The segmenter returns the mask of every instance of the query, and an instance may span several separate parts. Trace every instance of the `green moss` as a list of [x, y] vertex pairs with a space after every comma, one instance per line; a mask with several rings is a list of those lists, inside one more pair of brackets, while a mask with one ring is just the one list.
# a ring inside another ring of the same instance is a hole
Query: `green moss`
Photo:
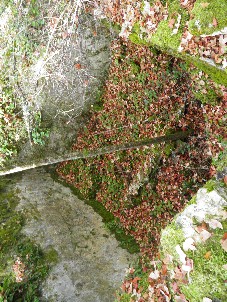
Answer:
[[133, 43], [137, 44], [138, 45], [149, 45], [147, 41], [145, 39], [141, 39], [138, 34], [134, 33], [131, 33], [129, 36], [129, 40]]
[[[38, 302], [40, 293], [39, 288], [40, 283], [44, 280], [48, 273], [49, 269], [49, 265], [53, 263], [56, 259], [54, 250], [52, 249], [45, 255], [39, 246], [30, 241], [21, 231], [25, 221], [24, 215], [20, 212], [16, 211], [16, 207], [18, 203], [18, 199], [14, 191], [13, 191], [6, 187], [10, 184], [8, 178], [1, 178], [0, 181], [0, 301], [15, 301]], [[12, 266], [18, 256], [26, 268], [25, 272], [26, 278], [21, 282], [16, 282], [15, 277], [12, 271]]]
[[205, 62], [204, 62], [198, 58], [193, 57], [188, 55], [184, 56], [181, 57], [186, 60], [189, 63], [191, 63], [197, 67], [198, 69], [203, 71], [210, 76], [213, 81], [219, 84], [227, 86], [227, 72], [209, 64]]
[[141, 68], [140, 67], [137, 63], [131, 60], [129, 64], [130, 64], [132, 69], [132, 73], [136, 75], [139, 73], [140, 73]]
[[167, 49], [170, 48], [176, 50], [177, 50], [180, 44], [182, 34], [181, 31], [178, 31], [178, 33], [174, 35], [172, 34], [172, 30], [168, 25], [168, 20], [164, 21], [161, 21], [158, 26], [157, 30], [151, 39], [151, 43], [158, 46], [163, 49]]
[[174, 148], [174, 143], [167, 143], [165, 144], [164, 153], [168, 156], [170, 156], [172, 152], [172, 151]]
[[149, 44], [147, 40], [143, 37], [143, 34], [140, 28], [140, 24], [139, 23], [135, 23], [133, 27], [130, 35], [129, 36], [129, 40], [133, 43], [137, 44], [138, 45], [143, 45], [148, 46]]
[[214, 180], [210, 180], [204, 185], [204, 189], [205, 187], [209, 193], [210, 192], [214, 190], [217, 186], [217, 182]]
[[217, 94], [214, 90], [214, 89], [207, 87], [205, 87], [207, 91], [207, 93], [205, 94], [201, 92], [194, 92], [194, 95], [198, 101], [199, 99], [203, 104], [207, 104], [208, 103], [214, 105], [216, 105], [218, 102], [219, 98]]
[[52, 247], [50, 248], [44, 253], [45, 261], [48, 264], [56, 264], [58, 261], [59, 257], [57, 251], [53, 248]]
[[143, 273], [141, 277], [140, 275], [140, 280], [138, 282], [140, 290], [142, 290], [142, 294], [145, 294], [143, 293], [147, 292], [147, 290], [149, 286], [148, 275], [147, 273]]
[[226, 142], [221, 142], [223, 149], [224, 150], [220, 152], [217, 159], [213, 159], [212, 162], [212, 163], [216, 168], [217, 171], [223, 171], [227, 166], [227, 142], [225, 141]]
[[178, 228], [175, 223], [174, 220], [167, 228], [162, 231], [161, 240], [161, 251], [163, 255], [169, 254], [173, 256], [176, 260], [179, 260], [179, 256], [175, 249], [175, 247], [179, 244], [180, 244], [185, 240], [184, 235], [182, 229]]
[[[162, 49], [166, 49], [171, 48], [169, 49], [177, 50], [180, 44], [183, 31], [185, 23], [189, 20], [189, 16], [188, 12], [181, 7], [179, 1], [177, 0], [171, 1], [173, 0], [169, 1], [168, 2], [168, 8], [169, 16], [168, 20], [161, 21], [158, 26], [157, 30], [151, 39], [151, 43], [158, 46]], [[177, 34], [173, 34], [173, 28], [169, 28], [169, 19], [173, 19], [177, 20], [178, 14], [181, 16], [180, 26], [178, 30]]]
[[115, 302], [119, 302], [117, 301], [124, 302], [130, 302], [131, 300], [131, 295], [126, 293], [122, 293], [124, 294], [117, 294], [118, 298], [117, 296], [117, 300], [115, 300]]
[[[189, 21], [189, 31], [194, 35], [208, 34], [212, 34], [215, 31], [222, 29], [227, 26], [226, 11], [227, 13], [227, 2], [222, 0], [206, 0], [208, 1], [201, 0], [197, 0], [191, 12], [193, 19]], [[218, 26], [214, 27], [213, 22], [214, 17], [217, 21], [217, 25]], [[205, 8], [204, 6], [205, 3]]]
[[182, 6], [180, 5], [180, 1], [178, 0], [169, 0], [165, 1], [168, 3], [168, 11], [169, 15], [176, 15], [177, 13], [182, 14], [187, 14], [187, 12], [183, 10]]
[[110, 22], [105, 18], [101, 20], [102, 24], [109, 30], [113, 30], [118, 34], [119, 34], [121, 30], [121, 26], [120, 25], [116, 23]]
[[[224, 232], [227, 228], [227, 222], [222, 222], [223, 230], [217, 229], [212, 232], [213, 234], [205, 243], [199, 244], [195, 247], [198, 249], [194, 252], [191, 251], [187, 252], [187, 256], [192, 259], [193, 259], [194, 267], [193, 271], [190, 274], [192, 282], [187, 285], [182, 285], [181, 288], [182, 291], [186, 297], [190, 302], [195, 302], [202, 301], [205, 296], [213, 300], [218, 299], [221, 301], [225, 301], [226, 297], [226, 290], [225, 281], [227, 277], [227, 272], [222, 266], [227, 263], [227, 254], [221, 246], [220, 241], [222, 239]], [[210, 252], [210, 257], [207, 259], [205, 256], [207, 252]]]
[[196, 202], [196, 196], [197, 195], [193, 196], [189, 202], [188, 201], [187, 206], [193, 204], [197, 203]]

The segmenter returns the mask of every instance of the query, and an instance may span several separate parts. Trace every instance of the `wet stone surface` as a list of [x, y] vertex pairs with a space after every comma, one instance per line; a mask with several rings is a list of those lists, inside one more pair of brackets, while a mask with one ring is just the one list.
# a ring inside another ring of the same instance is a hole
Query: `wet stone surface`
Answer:
[[52, 247], [56, 250], [59, 256], [59, 261], [52, 269], [49, 276], [42, 288], [43, 301], [76, 302], [110, 302], [114, 301], [114, 291], [120, 287], [125, 271], [132, 257], [127, 251], [119, 247], [119, 244], [115, 238], [105, 227], [100, 216], [89, 206], [75, 196], [69, 189], [54, 181], [49, 174], [43, 169], [34, 169], [22, 174], [16, 186], [20, 200], [17, 210], [24, 211], [29, 220], [22, 231], [29, 237], [39, 244], [44, 250]]

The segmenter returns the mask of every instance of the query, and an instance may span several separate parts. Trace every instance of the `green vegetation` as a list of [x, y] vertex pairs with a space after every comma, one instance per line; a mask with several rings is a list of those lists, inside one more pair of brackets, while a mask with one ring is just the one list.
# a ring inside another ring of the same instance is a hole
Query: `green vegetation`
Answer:
[[[129, 36], [130, 41], [136, 44], [141, 45], [147, 45], [148, 47], [149, 43], [148, 42], [143, 35], [141, 31], [139, 23], [136, 23], [133, 27], [130, 35]], [[142, 35], [142, 39], [141, 37]]]
[[190, 32], [194, 35], [208, 34], [212, 34], [215, 30], [216, 31], [220, 30], [227, 26], [226, 14], [227, 8], [227, 2], [222, 0], [209, 0], [205, 1], [201, 0], [197, 0], [191, 12], [192, 16], [193, 14], [193, 19], [189, 21], [189, 28]]
[[23, 235], [21, 231], [25, 221], [24, 215], [20, 212], [16, 211], [16, 207], [18, 202], [15, 192], [5, 188], [7, 187], [9, 181], [5, 178], [0, 180], [0, 264], [0, 301], [15, 302], [23, 301], [26, 302], [38, 302], [40, 293], [39, 291], [39, 287], [41, 283], [46, 277], [48, 273], [50, 265], [57, 262], [57, 254], [55, 250], [51, 248], [44, 253], [39, 246], [35, 244]]
[[181, 288], [182, 291], [190, 302], [194, 302], [201, 301], [205, 296], [213, 300], [218, 299], [221, 301], [225, 301], [226, 297], [226, 288], [225, 281], [226, 283], [227, 274], [226, 270], [223, 266], [227, 263], [227, 256], [225, 250], [221, 246], [220, 242], [223, 236], [225, 230], [227, 230], [227, 222], [222, 222], [223, 230], [218, 228], [212, 232], [212, 236], [207, 240], [205, 244], [203, 243], [196, 246], [197, 250], [194, 252], [191, 251], [187, 252], [187, 256], [192, 259], [194, 264], [194, 268], [190, 275], [192, 279], [192, 282], [186, 286], [187, 285], [182, 285]]
[[35, 144], [41, 145], [45, 145], [45, 141], [49, 136], [49, 129], [46, 129], [42, 127], [42, 122], [41, 113], [40, 111], [35, 114], [34, 115], [34, 124], [33, 128], [31, 132], [32, 142]]
[[[196, 243], [196, 251], [187, 251], [186, 253], [187, 257], [193, 260], [193, 269], [190, 273], [191, 282], [186, 285], [182, 283], [180, 286], [181, 291], [190, 302], [202, 301], [204, 297], [212, 299], [220, 299], [220, 301], [224, 301], [226, 297], [226, 292], [225, 281], [227, 276], [226, 271], [223, 267], [227, 260], [226, 252], [221, 246], [220, 242], [227, 227], [227, 221], [222, 221], [223, 229], [218, 228], [212, 231], [212, 236], [204, 243]], [[185, 238], [180, 228], [176, 226], [174, 221], [162, 232], [161, 241], [161, 252], [162, 258], [169, 254], [173, 256], [174, 262], [169, 267], [169, 269], [173, 269], [176, 263], [180, 263], [179, 255], [174, 248], [178, 245], [182, 246]], [[214, 189], [214, 181], [209, 181], [204, 187], [211, 191]], [[196, 199], [194, 196], [189, 204], [195, 203]]]
[[168, 48], [172, 49], [177, 50], [180, 44], [181, 37], [182, 33], [180, 32], [179, 32], [175, 35], [172, 34], [172, 30], [168, 25], [168, 21], [161, 21], [158, 26], [158, 28], [154, 35], [153, 35], [151, 39], [151, 43], [160, 47], [163, 49], [168, 49]]
[[179, 256], [176, 251], [175, 248], [178, 244], [183, 244], [181, 243], [185, 240], [183, 232], [181, 228], [177, 226], [173, 221], [172, 223], [167, 226], [162, 232], [161, 237], [161, 241], [160, 243], [162, 256], [169, 254], [173, 256], [176, 260], [179, 260]]
[[182, 55], [182, 59], [186, 59], [185, 60], [188, 64], [192, 64], [196, 66], [198, 69], [198, 71], [201, 70], [206, 74], [210, 76], [210, 77], [215, 83], [227, 86], [227, 72], [223, 70], [217, 68], [207, 63], [202, 61], [198, 58], [193, 57], [188, 55], [186, 56]]
[[[165, 21], [161, 21], [158, 26], [157, 30], [154, 35], [152, 35], [150, 42], [154, 45], [158, 46], [162, 48], [162, 50], [168, 50], [168, 49], [177, 51], [180, 44], [181, 39], [186, 21], [190, 20], [189, 19], [189, 15], [188, 12], [184, 9], [182, 7], [179, 2], [179, 0], [170, 0], [166, 2], [168, 3], [168, 9], [169, 15], [168, 19]], [[169, 23], [171, 19], [174, 19], [176, 24], [176, 21], [179, 15], [181, 16], [180, 25], [177, 33], [173, 35], [173, 29], [175, 28], [170, 28]]]
[[28, 88], [24, 89], [22, 83], [24, 78], [29, 78], [31, 71], [28, 72], [29, 67], [38, 61], [37, 53], [42, 54], [44, 51], [40, 43], [42, 31], [45, 21], [41, 2], [32, 0], [27, 3], [20, 6], [13, 1], [5, 1], [0, 2], [0, 19], [6, 20], [0, 32], [0, 48], [1, 52], [0, 73], [0, 163], [0, 167], [6, 161], [16, 155], [19, 148], [23, 143], [29, 139], [37, 144], [43, 144], [46, 133], [37, 128], [37, 119], [33, 114], [37, 116], [40, 112], [34, 105], [31, 99], [33, 96], [27, 94]]

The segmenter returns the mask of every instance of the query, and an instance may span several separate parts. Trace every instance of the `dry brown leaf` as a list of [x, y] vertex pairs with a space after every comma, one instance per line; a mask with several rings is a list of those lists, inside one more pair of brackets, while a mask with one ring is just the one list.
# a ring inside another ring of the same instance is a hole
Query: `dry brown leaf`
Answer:
[[168, 25], [170, 28], [173, 28], [175, 23], [175, 19], [170, 19]]
[[223, 229], [223, 227], [220, 221], [219, 221], [215, 219], [212, 219], [208, 221], [207, 219], [207, 223], [208, 223], [210, 228], [213, 229], [214, 229], [218, 228]]
[[227, 239], [219, 241], [221, 242], [222, 249], [223, 248], [227, 253]]
[[149, 297], [148, 293], [144, 293], [143, 297], [144, 299], [148, 299]]
[[210, 3], [206, 2], [202, 2], [204, 3], [201, 3], [202, 8], [204, 8], [208, 7]]
[[227, 186], [227, 175], [225, 175], [223, 179], [224, 182]]
[[218, 23], [216, 18], [213, 18], [213, 22], [212, 23], [214, 27], [217, 27]]
[[164, 275], [167, 275], [167, 267], [168, 266], [164, 265], [163, 264], [161, 272], [163, 276]]
[[62, 38], [65, 39], [68, 37], [68, 32], [63, 32], [62, 34]]
[[203, 242], [204, 242], [211, 237], [212, 234], [206, 230], [204, 230], [200, 233], [200, 237]]
[[173, 261], [173, 256], [172, 256], [168, 254], [167, 254], [165, 258], [163, 259], [163, 263], [168, 265], [170, 263]]
[[73, 66], [77, 69], [82, 69], [82, 65], [79, 63], [77, 63]]
[[209, 260], [211, 256], [211, 251], [208, 251], [204, 256], [205, 259]]
[[196, 231], [199, 233], [200, 233], [204, 230], [208, 230], [207, 224], [204, 222], [202, 222], [202, 224], [196, 227]]

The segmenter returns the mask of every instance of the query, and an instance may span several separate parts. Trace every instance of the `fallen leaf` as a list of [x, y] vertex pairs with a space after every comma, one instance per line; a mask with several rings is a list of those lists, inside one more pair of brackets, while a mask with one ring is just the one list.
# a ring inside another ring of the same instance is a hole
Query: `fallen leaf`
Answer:
[[173, 28], [175, 23], [175, 19], [170, 19], [168, 25], [170, 28]]
[[164, 265], [162, 267], [161, 273], [163, 276], [167, 275], [167, 267], [168, 266]]
[[180, 296], [175, 295], [175, 297], [174, 297], [176, 302], [187, 302], [187, 301], [184, 295], [181, 294]]
[[201, 233], [203, 230], [207, 230], [208, 228], [206, 223], [204, 221], [202, 224], [196, 227], [196, 231], [199, 233]]
[[190, 266], [186, 265], [182, 265], [182, 270], [186, 272], [190, 272], [192, 269]]
[[204, 297], [202, 302], [212, 302], [212, 300], [206, 297]]
[[149, 278], [154, 279], [155, 280], [159, 278], [159, 272], [160, 271], [156, 270], [155, 271], [150, 273]]
[[208, 251], [204, 256], [205, 259], [209, 260], [211, 256], [211, 251]]
[[223, 229], [221, 222], [219, 222], [219, 221], [215, 219], [211, 219], [210, 221], [206, 221], [208, 224], [210, 228], [214, 229], [219, 228]]
[[196, 250], [196, 247], [194, 245], [195, 242], [194, 239], [190, 238], [188, 238], [184, 241], [183, 245], [183, 249], [186, 251], [191, 250]]
[[227, 264], [226, 264], [224, 265], [223, 266], [223, 267], [226, 271], [227, 269]]
[[204, 242], [211, 237], [211, 233], [206, 230], [204, 230], [200, 233], [200, 237], [203, 242]]
[[143, 297], [144, 299], [148, 299], [149, 297], [148, 293], [144, 293]]
[[175, 282], [171, 284], [171, 286], [174, 292], [176, 293], [180, 290], [179, 289], [177, 282]]
[[193, 270], [193, 260], [189, 258], [187, 258], [186, 263], [187, 266], [191, 267], [191, 270]]
[[65, 39], [68, 37], [68, 32], [63, 32], [62, 34], [62, 38]]
[[227, 232], [225, 232], [222, 238], [222, 240], [226, 240], [227, 238]]
[[83, 66], [79, 63], [77, 63], [73, 66], [77, 69], [81, 69], [82, 67]]
[[224, 182], [227, 186], [227, 175], [225, 175], [223, 179]]
[[177, 253], [178, 253], [180, 260], [184, 265], [186, 262], [186, 254], [184, 253], [179, 245], [178, 244], [175, 248]]
[[163, 263], [168, 265], [170, 263], [173, 261], [173, 256], [172, 256], [169, 254], [168, 253], [164, 259], [163, 258]]
[[216, 168], [214, 166], [210, 166], [209, 174], [211, 178], [213, 176], [216, 174]]
[[221, 245], [223, 249], [227, 252], [227, 239], [223, 240], [221, 240]]
[[185, 278], [186, 272], [181, 270], [180, 268], [176, 267], [174, 270], [175, 274], [174, 275], [174, 279], [179, 280], [182, 282]]
[[218, 23], [216, 18], [213, 18], [213, 22], [212, 23], [214, 27], [217, 27]]
[[204, 8], [208, 7], [210, 3], [206, 2], [202, 2], [204, 3], [201, 3], [202, 8]]

